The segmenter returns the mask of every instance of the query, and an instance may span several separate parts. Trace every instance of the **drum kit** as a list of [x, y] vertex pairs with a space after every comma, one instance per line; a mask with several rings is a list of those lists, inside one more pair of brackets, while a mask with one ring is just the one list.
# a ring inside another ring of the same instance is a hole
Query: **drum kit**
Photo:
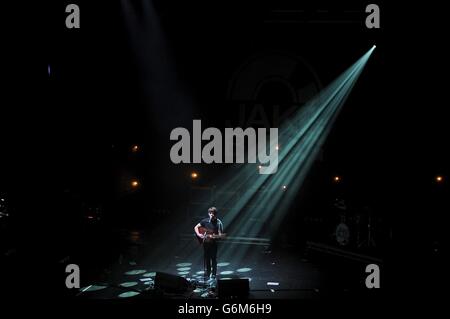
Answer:
[[360, 210], [355, 211], [348, 209], [344, 199], [336, 199], [334, 206], [339, 211], [340, 221], [334, 230], [333, 237], [339, 246], [345, 247], [350, 246], [357, 248], [377, 247], [373, 236], [374, 228], [374, 221], [373, 214], [368, 206], [364, 207]]

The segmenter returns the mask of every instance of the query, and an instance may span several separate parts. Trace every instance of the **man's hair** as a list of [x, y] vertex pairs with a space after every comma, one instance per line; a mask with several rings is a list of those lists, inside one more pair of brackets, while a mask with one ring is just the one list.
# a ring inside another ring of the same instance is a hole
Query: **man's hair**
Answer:
[[208, 213], [214, 213], [212, 214], [217, 215], [217, 208], [215, 207], [211, 207], [208, 209]]

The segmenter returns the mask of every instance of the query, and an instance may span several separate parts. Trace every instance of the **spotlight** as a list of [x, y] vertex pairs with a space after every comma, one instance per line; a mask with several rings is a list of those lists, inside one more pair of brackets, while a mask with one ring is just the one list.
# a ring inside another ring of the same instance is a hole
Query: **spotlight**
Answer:
[[276, 150], [279, 150], [279, 145], [276, 145], [275, 149], [276, 147]]
[[288, 186], [284, 185], [282, 186], [283, 190], [286, 190], [288, 188], [286, 187]]
[[137, 180], [133, 180], [131, 181], [131, 185], [133, 188], [137, 188], [139, 185], [139, 181]]
[[437, 175], [439, 176], [436, 176], [435, 180], [437, 180], [435, 181], [439, 183], [443, 182], [443, 177], [441, 175]]
[[139, 151], [139, 146], [137, 145], [133, 145], [132, 148], [132, 152], [136, 153], [137, 152]]
[[198, 173], [194, 172], [191, 173], [191, 178], [195, 180], [196, 179], [198, 178]]
[[340, 176], [336, 176], [333, 178], [334, 182], [340, 182], [341, 181], [341, 177]]

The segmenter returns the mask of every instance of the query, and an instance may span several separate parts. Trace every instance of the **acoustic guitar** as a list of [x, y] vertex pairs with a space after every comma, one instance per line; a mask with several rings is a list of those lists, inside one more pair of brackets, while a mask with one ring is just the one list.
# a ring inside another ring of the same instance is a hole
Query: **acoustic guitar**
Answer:
[[199, 227], [198, 229], [200, 234], [201, 233], [204, 237], [205, 238], [202, 238], [195, 233], [195, 235], [200, 244], [202, 244], [205, 242], [209, 242], [213, 240], [225, 238], [226, 236], [227, 235], [223, 233], [219, 235], [220, 234], [215, 234], [210, 230], [204, 227]]

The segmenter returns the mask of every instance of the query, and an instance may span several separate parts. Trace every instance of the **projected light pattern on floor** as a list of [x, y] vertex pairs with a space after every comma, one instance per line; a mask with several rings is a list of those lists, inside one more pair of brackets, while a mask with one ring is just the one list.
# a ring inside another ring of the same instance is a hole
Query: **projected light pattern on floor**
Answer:
[[146, 270], [132, 270], [125, 273], [127, 275], [137, 275], [146, 273]]
[[228, 262], [219, 262], [221, 263], [217, 263], [218, 268], [219, 267], [223, 267], [228, 266], [231, 264]]
[[[135, 275], [141, 275], [139, 281], [145, 284], [153, 284], [156, 276], [157, 272], [153, 271], [151, 272], [146, 272], [146, 270], [140, 269], [136, 270], [131, 270], [124, 273], [128, 276]], [[180, 263], [176, 265], [178, 268], [176, 274], [183, 277], [187, 277], [193, 270], [192, 268], [185, 265], [192, 265], [192, 263]], [[241, 274], [251, 272], [253, 268], [247, 267], [242, 267], [235, 270], [226, 269], [217, 273], [224, 276], [235, 274]], [[199, 280], [204, 279], [204, 270], [199, 270], [189, 276], [192, 278]], [[125, 282], [119, 285], [125, 287], [131, 287], [137, 285], [138, 283], [134, 281], [129, 282]], [[106, 287], [100, 286], [88, 286], [86, 291], [93, 291], [97, 289], [103, 289]], [[229, 262], [221, 262], [216, 265], [219, 267], [226, 267], [232, 264]], [[185, 267], [178, 267], [183, 266]]]
[[149, 272], [147, 273], [146, 273], [142, 276], [145, 277], [155, 277], [156, 276], [156, 272]]
[[241, 269], [237, 269], [236, 272], [242, 273], [251, 271], [253, 269], [249, 268], [239, 268]]
[[154, 280], [151, 278], [143, 278], [139, 279], [141, 282], [151, 282]]
[[138, 285], [138, 282], [125, 282], [123, 283], [122, 283], [118, 286], [125, 287], [132, 287]]
[[125, 292], [118, 295], [119, 298], [127, 298], [136, 296], [140, 294], [139, 292], [133, 291], [128, 291], [130, 292]]
[[[226, 232], [237, 238], [270, 238], [279, 230], [279, 226], [304, 183], [342, 108], [376, 46], [374, 46], [352, 65], [334, 80], [317, 95], [296, 110], [279, 126], [279, 139], [276, 143], [276, 148], [279, 154], [278, 171], [271, 175], [259, 175], [258, 163], [252, 164], [232, 165], [225, 175], [213, 182], [215, 194], [222, 194], [211, 201], [210, 193], [198, 201], [206, 204], [195, 207], [200, 212], [206, 212], [208, 207], [213, 206], [226, 208], [226, 215], [218, 215], [224, 223]], [[157, 78], [168, 80], [158, 86], [172, 88], [169, 83], [177, 83], [169, 74], [175, 74], [167, 71], [168, 62], [163, 34], [158, 17], [150, 1], [138, 8], [123, 0], [121, 2], [125, 20], [142, 72], [143, 84], [152, 83], [151, 80]], [[218, 252], [221, 259], [233, 261], [235, 265], [244, 264], [247, 251], [255, 247], [254, 245], [243, 246], [242, 249], [236, 250], [234, 245], [223, 245]], [[178, 110], [190, 110], [188, 103], [173, 104], [169, 102], [186, 101], [185, 96], [176, 95], [177, 90], [167, 89], [175, 99], [167, 99], [163, 106], [159, 103], [150, 103], [158, 100], [149, 97], [148, 104], [153, 111], [169, 106], [172, 110], [183, 104]], [[178, 261], [197, 260], [200, 253], [198, 246], [188, 248], [192, 254], [176, 254]], [[170, 254], [171, 244], [159, 242], [152, 257], [156, 258]], [[253, 275], [251, 271], [244, 271], [239, 267], [233, 267], [237, 274]], [[191, 262], [177, 263], [178, 271], [182, 272], [181, 268], [192, 266]], [[187, 119], [195, 113], [177, 114], [177, 119]], [[336, 59], [336, 55], [330, 51], [329, 59]], [[218, 267], [226, 267], [230, 264], [218, 263]], [[221, 274], [231, 270], [219, 268]], [[193, 231], [190, 225], [183, 230]], [[202, 276], [203, 270], [195, 273]], [[356, 42], [352, 52], [358, 47]], [[156, 57], [151, 52], [158, 52]], [[176, 229], [174, 233], [178, 233], [180, 229]], [[197, 267], [193, 266], [192, 273]], [[180, 251], [189, 245], [185, 245]], [[170, 268], [171, 272], [176, 268]]]
[[[134, 281], [125, 281], [117, 285], [105, 286], [93, 285], [83, 288], [85, 292], [99, 290], [107, 288], [112, 289], [116, 289], [121, 286], [125, 291], [121, 293], [117, 292], [116, 298], [130, 298], [142, 294], [142, 291], [150, 291], [154, 290], [156, 271], [149, 272], [145, 272], [145, 270], [139, 269], [137, 270], [132, 270], [122, 273], [123, 278], [129, 278], [130, 275], [140, 275], [138, 280]], [[210, 289], [218, 283], [208, 277], [206, 281], [203, 276], [204, 274], [203, 270], [195, 271], [198, 266], [192, 268], [187, 266], [183, 267], [175, 268], [175, 266], [166, 266], [163, 267], [180, 270], [178, 269], [188, 269], [188, 271], [181, 271], [171, 274], [185, 278], [192, 283], [192, 290], [187, 291], [187, 293], [194, 294], [196, 298], [217, 298], [217, 294], [211, 293]], [[238, 278], [252, 280], [250, 277], [240, 277], [241, 274], [248, 274], [253, 271], [253, 268], [248, 267], [232, 268], [222, 268], [233, 264], [229, 262], [221, 262], [222, 271], [218, 271], [218, 275], [217, 280], [232, 280]], [[208, 286], [195, 286], [199, 284], [203, 284], [203, 279]], [[153, 265], [148, 267], [155, 269]], [[192, 271], [194, 274], [189, 275]]]

